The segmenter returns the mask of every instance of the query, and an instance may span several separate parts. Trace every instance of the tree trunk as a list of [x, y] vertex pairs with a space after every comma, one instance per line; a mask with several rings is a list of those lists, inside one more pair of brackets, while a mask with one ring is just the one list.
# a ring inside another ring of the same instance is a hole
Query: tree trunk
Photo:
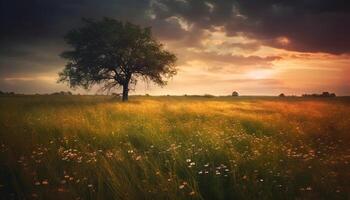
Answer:
[[123, 88], [122, 101], [128, 101], [128, 90], [129, 92], [128, 85], [130, 84], [127, 83], [123, 85]]

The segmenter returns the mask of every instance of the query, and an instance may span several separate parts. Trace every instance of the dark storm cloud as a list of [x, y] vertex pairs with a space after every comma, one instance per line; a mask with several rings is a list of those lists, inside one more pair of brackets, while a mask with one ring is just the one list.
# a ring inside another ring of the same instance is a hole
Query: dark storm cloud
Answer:
[[52, 0], [48, 1], [34, 0], [28, 0], [24, 1], [18, 0], [12, 0], [10, 1], [1, 1], [0, 6], [0, 22], [1, 26], [0, 31], [0, 77], [5, 77], [9, 75], [22, 74], [29, 72], [33, 73], [51, 70], [54, 68], [60, 68], [64, 66], [64, 61], [58, 57], [59, 53], [66, 47], [62, 39], [64, 34], [70, 29], [78, 25], [83, 17], [88, 18], [100, 18], [106, 16], [140, 23], [144, 20], [146, 12], [150, 2], [141, 0], [106, 0], [102, 1], [88, 0]]
[[[154, 4], [156, 13], [159, 13], [159, 18], [165, 18], [174, 15], [180, 16], [199, 27], [204, 28], [209, 28], [212, 26], [224, 26], [227, 34], [231, 36], [241, 34], [260, 40], [266, 45], [284, 49], [306, 52], [324, 52], [338, 54], [350, 52], [350, 2], [346, 0], [272, 0], [265, 1], [257, 0], [212, 0], [204, 1], [196, 0], [181, 1], [166, 0], [162, 1], [158, 1], [161, 6]], [[286, 37], [291, 41], [288, 45], [278, 42], [278, 37]]]
[[[34, 0], [13, 0], [0, 2], [0, 21], [1, 25], [0, 36], [1, 48], [5, 48], [10, 45], [30, 43], [36, 40], [46, 39], [59, 40], [66, 31], [77, 25], [82, 17], [100, 18], [106, 16], [132, 21], [140, 24], [153, 26], [156, 34], [161, 38], [168, 39], [177, 39], [193, 35], [198, 36], [193, 38], [200, 38], [202, 29], [209, 29], [215, 26], [224, 26], [228, 35], [243, 34], [261, 40], [264, 44], [276, 47], [299, 51], [341, 53], [350, 52], [350, 3], [346, 0], [270, 0], [266, 1], [256, 0], [147, 0], [54, 0], [48, 1]], [[177, 22], [168, 19], [174, 16], [178, 16], [186, 20], [193, 27], [188, 31], [184, 31]], [[279, 44], [277, 37], [287, 37], [292, 42], [288, 45]], [[150, 10], [155, 16], [154, 20], [149, 18]]]
[[35, 40], [35, 42], [27, 42], [23, 44], [17, 43], [14, 45], [8, 44], [10, 45], [0, 48], [0, 79], [3, 78], [19, 75], [23, 76], [38, 73], [43, 73], [52, 71], [56, 71], [64, 65], [64, 61], [58, 57], [58, 53], [64, 50], [64, 47], [58, 42], [53, 41], [49, 40]]
[[28, 0], [24, 1], [20, 0], [12, 0], [10, 1], [1, 1], [0, 16], [1, 27], [0, 35], [2, 40], [27, 38], [54, 37], [61, 35], [78, 23], [82, 17], [99, 18], [105, 16], [109, 16], [127, 20], [134, 20], [139, 17], [143, 18], [143, 14], [149, 5], [149, 2], [145, 0], [105, 0], [101, 1], [89, 0], [52, 0], [48, 1], [34, 0]]
[[[238, 10], [248, 19], [237, 20], [227, 25], [227, 31], [232, 34], [242, 31], [253, 37], [263, 40], [267, 44], [279, 48], [283, 48], [291, 50], [310, 52], [325, 52], [338, 54], [350, 51], [350, 4], [345, 0], [320, 0], [302, 1], [298, 0], [292, 1], [271, 1], [272, 3], [265, 5], [260, 0], [250, 4], [242, 0], [238, 5]], [[276, 42], [277, 37], [286, 37], [290, 39], [290, 44], [286, 45]]]

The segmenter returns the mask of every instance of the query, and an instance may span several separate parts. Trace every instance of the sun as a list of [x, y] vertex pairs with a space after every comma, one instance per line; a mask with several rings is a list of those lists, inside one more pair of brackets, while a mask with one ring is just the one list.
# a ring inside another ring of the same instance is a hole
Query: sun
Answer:
[[252, 71], [251, 71], [246, 74], [247, 78], [254, 79], [266, 79], [271, 77], [273, 73], [271, 70], [254, 70]]

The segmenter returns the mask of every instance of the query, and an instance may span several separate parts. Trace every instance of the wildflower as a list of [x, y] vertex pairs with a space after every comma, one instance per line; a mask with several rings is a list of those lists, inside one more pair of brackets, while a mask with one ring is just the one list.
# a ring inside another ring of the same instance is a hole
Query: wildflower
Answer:
[[136, 161], [139, 161], [141, 158], [141, 156], [137, 156], [136, 159]]
[[48, 180], [43, 180], [42, 183], [42, 185], [48, 185], [49, 184]]

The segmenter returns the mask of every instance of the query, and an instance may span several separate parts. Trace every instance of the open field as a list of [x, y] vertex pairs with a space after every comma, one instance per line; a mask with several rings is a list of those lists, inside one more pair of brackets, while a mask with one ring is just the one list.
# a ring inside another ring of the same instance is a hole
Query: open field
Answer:
[[228, 97], [214, 98], [192, 97], [132, 97], [128, 103], [122, 103], [105, 96], [1, 96], [0, 101], [0, 195], [2, 199], [177, 199], [350, 199], [350, 98], [313, 99], [309, 98], [260, 98], [246, 97], [232, 98]]

